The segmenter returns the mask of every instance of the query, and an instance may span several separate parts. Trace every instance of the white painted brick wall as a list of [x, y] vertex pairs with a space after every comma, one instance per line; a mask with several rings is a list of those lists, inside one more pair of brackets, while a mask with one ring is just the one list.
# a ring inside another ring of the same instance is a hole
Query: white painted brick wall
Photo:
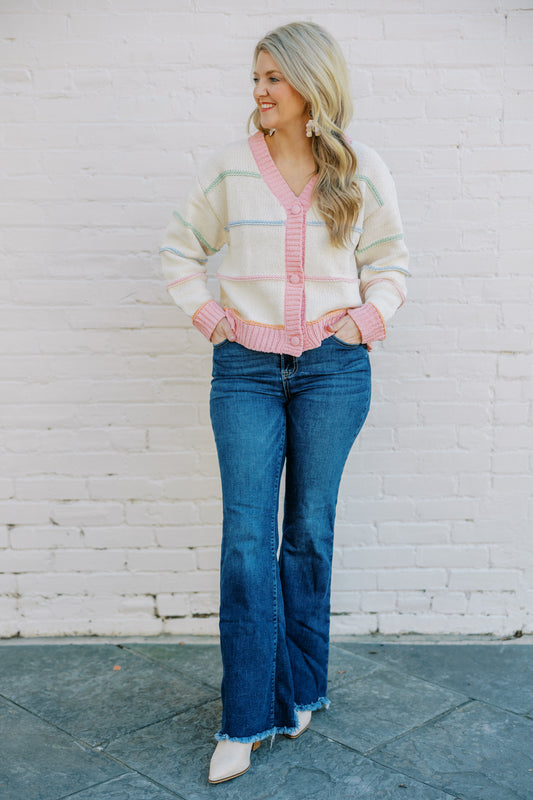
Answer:
[[244, 136], [250, 106], [249, 67], [254, 44], [266, 30], [293, 19], [311, 19], [328, 27], [340, 40], [350, 64], [356, 112], [350, 135], [375, 147], [389, 164], [397, 184], [413, 269], [409, 301], [372, 354], [374, 393], [370, 417], [349, 459], [340, 494], [333, 580], [332, 632], [533, 633], [533, 408], [532, 327], [533, 9], [515, 0], [330, 0], [271, 0], [256, 12], [247, 0], [154, 0], [150, 5], [133, 0], [3, 0], [0, 7], [1, 227], [0, 325], [3, 357], [0, 367], [0, 635], [216, 633], [221, 509], [217, 463], [208, 414], [210, 347], [166, 295], [157, 252], [173, 206], [186, 192], [197, 165], [221, 143]]

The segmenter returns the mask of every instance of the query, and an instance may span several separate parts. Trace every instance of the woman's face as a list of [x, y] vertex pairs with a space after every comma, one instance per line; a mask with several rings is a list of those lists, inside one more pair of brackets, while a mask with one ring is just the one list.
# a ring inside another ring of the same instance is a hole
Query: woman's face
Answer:
[[305, 100], [285, 79], [278, 65], [269, 53], [265, 51], [260, 51], [253, 76], [254, 88], [253, 96], [260, 110], [260, 118], [263, 128], [274, 128], [278, 131], [304, 125], [308, 121], [307, 104]]

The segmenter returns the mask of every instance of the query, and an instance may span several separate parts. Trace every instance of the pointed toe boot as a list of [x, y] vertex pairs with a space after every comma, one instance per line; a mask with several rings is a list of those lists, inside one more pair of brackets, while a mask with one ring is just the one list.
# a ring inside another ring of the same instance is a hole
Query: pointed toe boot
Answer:
[[236, 742], [227, 740], [223, 740], [218, 742], [210, 762], [210, 766], [208, 782], [214, 784], [230, 780], [243, 774], [250, 768], [250, 754], [260, 746], [260, 741], [246, 743]]

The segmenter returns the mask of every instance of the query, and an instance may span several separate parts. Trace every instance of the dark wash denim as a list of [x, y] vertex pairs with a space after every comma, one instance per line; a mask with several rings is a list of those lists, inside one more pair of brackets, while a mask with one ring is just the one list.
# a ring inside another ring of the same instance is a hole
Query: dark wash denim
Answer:
[[[277, 733], [290, 733], [296, 726], [295, 710], [328, 707], [327, 689], [330, 613], [330, 594], [335, 515], [339, 485], [347, 457], [369, 411], [372, 375], [366, 346], [349, 344], [331, 335], [319, 346], [298, 357], [254, 351], [227, 340], [214, 346], [210, 413], [219, 458], [223, 498], [223, 528], [220, 576], [220, 635], [223, 672], [221, 691], [223, 708], [222, 725], [215, 738], [249, 742]], [[283, 534], [278, 560], [278, 510], [280, 479], [286, 464]]]

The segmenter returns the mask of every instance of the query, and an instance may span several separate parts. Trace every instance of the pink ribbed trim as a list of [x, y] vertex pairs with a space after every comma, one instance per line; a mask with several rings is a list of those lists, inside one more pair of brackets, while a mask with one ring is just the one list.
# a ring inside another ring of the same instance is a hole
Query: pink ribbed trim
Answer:
[[363, 305], [352, 309], [348, 309], [347, 313], [355, 322], [361, 333], [362, 339], [362, 343], [369, 343], [373, 341], [386, 339], [386, 330], [381, 315], [372, 303], [368, 302]]
[[216, 326], [225, 315], [224, 311], [218, 303], [214, 300], [209, 300], [194, 313], [192, 320], [196, 328], [209, 340]]
[[298, 340], [298, 344], [294, 344], [294, 337], [286, 330], [280, 327], [267, 326], [241, 319], [232, 309], [225, 308], [226, 316], [229, 321], [238, 343], [250, 349], [265, 352], [283, 353], [290, 355], [299, 356], [305, 351], [319, 346], [323, 340], [331, 335], [331, 331], [327, 330], [327, 326], [337, 321], [346, 314], [345, 310], [337, 310], [315, 322], [309, 323], [304, 323], [301, 336]]
[[305, 322], [305, 300], [304, 277], [306, 214], [311, 205], [311, 195], [318, 176], [314, 175], [297, 197], [283, 178], [271, 156], [263, 133], [259, 131], [248, 140], [254, 158], [264, 181], [286, 211], [285, 236], [285, 271], [284, 336], [286, 349], [273, 351], [299, 355], [305, 348], [307, 333]]

